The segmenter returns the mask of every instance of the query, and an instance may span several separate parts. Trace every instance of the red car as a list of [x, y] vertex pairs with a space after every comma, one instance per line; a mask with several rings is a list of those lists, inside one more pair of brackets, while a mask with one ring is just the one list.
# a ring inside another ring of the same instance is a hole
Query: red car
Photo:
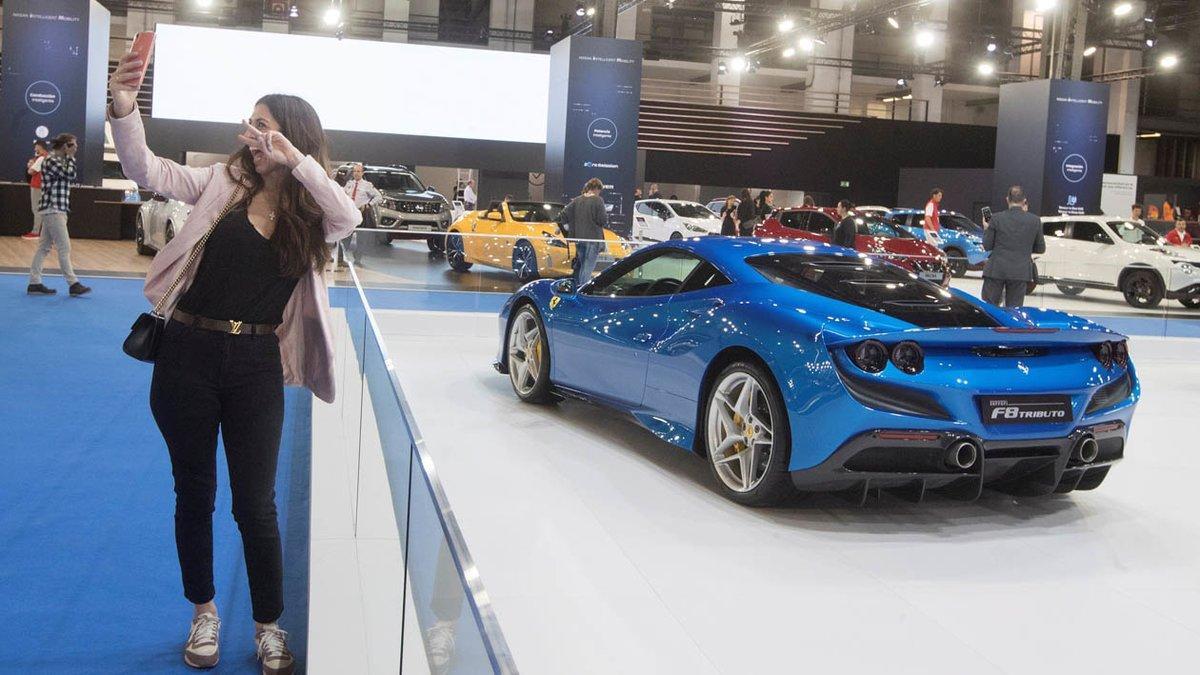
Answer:
[[[855, 249], [882, 258], [918, 274], [920, 278], [947, 286], [951, 276], [946, 255], [939, 248], [918, 239], [904, 229], [882, 221], [872, 216], [855, 212], [854, 216], [858, 219]], [[830, 243], [838, 220], [836, 208], [793, 207], [779, 210], [756, 227], [754, 236], [812, 240]]]

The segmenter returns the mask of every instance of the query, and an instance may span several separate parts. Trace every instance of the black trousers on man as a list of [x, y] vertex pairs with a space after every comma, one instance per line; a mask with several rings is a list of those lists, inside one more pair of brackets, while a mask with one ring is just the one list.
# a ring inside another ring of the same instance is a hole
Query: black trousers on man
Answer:
[[1029, 282], [1028, 280], [1018, 280], [984, 277], [982, 292], [982, 299], [986, 302], [998, 306], [1002, 305], [1007, 308], [1013, 308], [1023, 306]]
[[150, 395], [151, 410], [170, 451], [176, 493], [175, 532], [185, 596], [193, 604], [203, 604], [214, 598], [212, 517], [216, 492], [216, 451], [218, 430], [224, 441], [232, 498], [232, 511], [242, 536], [254, 621], [271, 624], [282, 615], [282, 553], [275, 501], [275, 478], [284, 411], [283, 379], [278, 342], [274, 335], [232, 335], [168, 322], [154, 369]]

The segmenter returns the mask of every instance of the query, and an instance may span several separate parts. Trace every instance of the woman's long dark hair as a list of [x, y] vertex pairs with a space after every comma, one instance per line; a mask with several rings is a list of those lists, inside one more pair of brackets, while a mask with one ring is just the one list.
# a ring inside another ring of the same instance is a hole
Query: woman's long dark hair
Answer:
[[[313, 197], [294, 176], [289, 174], [283, 181], [276, 210], [275, 227], [271, 242], [279, 257], [281, 273], [286, 276], [302, 276], [313, 269], [323, 269], [331, 256], [321, 224], [324, 214]], [[308, 102], [295, 95], [271, 94], [262, 97], [255, 103], [265, 105], [280, 126], [280, 131], [300, 153], [313, 157], [323, 168], [327, 165], [327, 140], [317, 112]], [[264, 179], [255, 169], [249, 147], [243, 146], [229, 157], [227, 168], [228, 175], [248, 188], [248, 193], [239, 206], [248, 207], [251, 199], [263, 188]]]
[[740, 199], [741, 202], [750, 202], [752, 198], [751, 192], [749, 188], [743, 188], [741, 192]]

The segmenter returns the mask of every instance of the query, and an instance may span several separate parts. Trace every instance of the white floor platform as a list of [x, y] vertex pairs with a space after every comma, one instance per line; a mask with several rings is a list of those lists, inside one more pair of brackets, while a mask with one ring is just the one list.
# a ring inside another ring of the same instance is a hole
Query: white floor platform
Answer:
[[697, 458], [660, 442], [623, 417], [576, 402], [541, 408], [518, 403], [504, 377], [492, 371], [496, 328], [493, 316], [476, 314], [380, 312], [388, 346], [522, 673], [766, 673], [812, 671], [910, 673], [1185, 672], [1200, 662], [1200, 512], [1195, 497], [1200, 466], [1193, 430], [1200, 383], [1199, 344], [1185, 340], [1135, 339], [1132, 348], [1146, 390], [1125, 460], [1098, 491], [1051, 499], [1019, 499], [993, 494], [974, 504], [935, 500], [917, 506], [890, 498], [862, 509], [823, 497], [785, 509], [749, 510], [727, 502], [713, 491], [706, 466]]

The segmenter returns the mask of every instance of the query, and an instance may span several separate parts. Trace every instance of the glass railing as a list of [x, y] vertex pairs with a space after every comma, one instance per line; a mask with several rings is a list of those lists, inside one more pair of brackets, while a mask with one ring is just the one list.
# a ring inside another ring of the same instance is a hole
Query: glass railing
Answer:
[[[346, 465], [355, 539], [368, 543], [393, 539], [399, 563], [392, 569], [363, 571], [364, 608], [369, 604], [364, 637], [369, 672], [450, 674], [513, 673], [517, 671], [483, 585], [461, 533], [388, 352], [381, 327], [354, 264], [345, 272], [350, 282], [331, 288], [331, 303], [335, 315], [334, 334], [338, 396], [336, 406], [338, 450]], [[380, 523], [394, 522], [395, 536], [381, 530]]]

